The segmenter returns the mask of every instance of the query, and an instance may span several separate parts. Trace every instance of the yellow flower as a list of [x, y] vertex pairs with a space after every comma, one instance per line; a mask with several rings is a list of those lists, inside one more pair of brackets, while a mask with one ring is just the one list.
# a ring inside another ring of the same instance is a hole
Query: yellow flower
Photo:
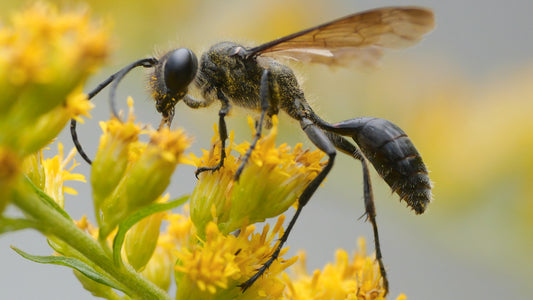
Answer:
[[103, 133], [100, 139], [98, 150], [91, 169], [91, 183], [93, 190], [94, 203], [96, 208], [99, 208], [101, 204], [115, 189], [124, 175], [132, 155], [131, 151], [138, 139], [138, 137], [141, 132], [141, 124], [134, 124], [135, 118], [133, 108], [133, 100], [130, 96], [128, 99], [129, 113], [127, 121], [124, 123], [114, 118], [106, 122], [100, 122]]
[[[135, 211], [154, 202], [164, 191], [170, 182], [170, 178], [178, 163], [182, 162], [182, 154], [190, 144], [190, 140], [181, 129], [172, 131], [167, 128], [159, 130], [141, 130], [142, 125], [135, 125], [131, 98], [128, 102], [130, 106], [130, 114], [127, 122], [123, 123], [113, 118], [106, 123], [102, 123], [102, 128], [104, 132], [93, 166], [91, 180], [94, 196], [94, 204], [99, 224], [103, 235], [108, 235], [118, 223]], [[148, 143], [138, 142], [138, 134], [149, 134], [150, 139]]]
[[178, 290], [176, 299], [233, 299], [237, 297], [241, 299], [280, 299], [284, 288], [284, 283], [276, 276], [296, 261], [296, 257], [284, 261], [281, 256], [285, 254], [287, 249], [281, 251], [280, 256], [268, 270], [250, 289], [243, 293], [238, 285], [254, 275], [257, 269], [269, 258], [276, 247], [275, 237], [283, 234], [282, 226], [284, 217], [280, 217], [272, 231], [269, 230], [269, 225], [265, 226], [261, 234], [254, 232], [255, 226], [250, 226], [242, 229], [238, 235], [224, 235], [213, 222], [208, 223], [206, 227], [205, 238], [197, 243], [182, 248], [177, 251], [178, 262], [175, 267]]
[[[345, 250], [337, 250], [335, 262], [327, 264], [322, 270], [315, 270], [312, 275], [308, 274], [305, 264], [305, 252], [299, 254], [300, 260], [299, 264], [292, 268], [293, 276], [283, 273], [283, 280], [287, 285], [287, 289], [285, 290], [284, 299], [291, 300], [306, 300], [310, 299], [321, 300], [351, 299], [380, 300], [385, 300], [384, 295], [385, 291], [382, 285], [382, 279], [379, 270], [379, 266], [375, 259], [366, 255], [365, 244], [365, 240], [361, 237], [358, 241], [359, 245], [359, 250], [355, 254], [351, 260]], [[401, 294], [396, 299], [401, 300], [406, 299], [405, 295]]]
[[[64, 193], [77, 194], [77, 191], [72, 188], [65, 187], [63, 183], [67, 180], [74, 180], [86, 182], [84, 176], [81, 174], [70, 172], [78, 165], [73, 158], [76, 153], [75, 149], [71, 150], [66, 158], [64, 158], [63, 149], [63, 145], [58, 142], [58, 155], [50, 159], [46, 159], [43, 161], [43, 165], [46, 181], [44, 191], [49, 195], [62, 207], [64, 207]], [[72, 160], [73, 162], [71, 167], [67, 169], [67, 164]]]
[[[269, 135], [261, 138], [257, 144], [237, 183], [234, 180], [234, 176], [243, 156], [249, 148], [249, 143], [233, 145], [233, 135], [230, 133], [230, 144], [226, 149], [227, 155], [222, 168], [215, 172], [206, 171], [200, 174], [199, 181], [191, 197], [191, 216], [200, 233], [209, 221], [215, 220], [223, 233], [229, 233], [245, 225], [252, 224], [280, 214], [289, 208], [298, 198], [303, 190], [322, 169], [324, 163], [320, 162], [324, 155], [320, 150], [311, 151], [302, 149], [302, 144], [297, 144], [292, 150], [286, 143], [276, 148], [275, 141], [277, 134], [277, 119], [274, 115], [272, 128]], [[191, 154], [191, 163], [198, 167], [215, 165], [220, 152], [218, 142], [211, 152], [204, 151], [203, 156], [198, 158]], [[241, 154], [241, 158], [237, 160], [231, 153], [232, 149]], [[249, 118], [250, 127], [254, 128], [252, 119]], [[215, 212], [215, 218], [211, 215]]]
[[79, 116], [92, 117], [88, 112], [94, 108], [94, 104], [88, 99], [88, 95], [82, 93], [81, 85], [70, 94], [67, 97], [65, 105], [60, 108], [64, 110], [63, 114], [69, 117], [69, 119], [74, 119], [78, 122], [83, 123], [84, 119]]
[[40, 116], [34, 121], [26, 125], [23, 138], [18, 142], [20, 147], [26, 151], [31, 153], [39, 149], [45, 144], [52, 140], [65, 128], [65, 124], [73, 118], [79, 120], [83, 120], [80, 115], [90, 116], [89, 112], [94, 106], [87, 98], [86, 94], [82, 93], [80, 85], [73, 90], [67, 97], [65, 105], [57, 106], [50, 111]]
[[182, 155], [185, 150], [190, 144], [190, 139], [182, 129], [172, 131], [166, 127], [160, 130], [149, 132], [150, 137], [150, 141], [143, 150], [144, 150], [128, 171], [128, 178], [124, 185], [126, 195], [129, 198], [128, 203], [129, 207], [136, 208], [152, 203], [166, 188], [170, 182], [170, 178], [174, 171], [177, 164], [182, 162]]
[[[64, 193], [77, 194], [77, 191], [72, 188], [64, 186], [64, 182], [68, 180], [73, 180], [85, 182], [85, 177], [81, 174], [71, 172], [78, 165], [73, 158], [76, 153], [75, 149], [72, 149], [66, 157], [64, 157], [63, 144], [59, 142], [57, 145], [58, 149], [58, 154], [51, 158], [43, 159], [43, 150], [40, 151], [27, 157], [24, 163], [24, 168], [25, 172], [35, 185], [40, 188], [56, 202], [60, 207], [64, 208]], [[72, 164], [69, 168], [67, 166], [72, 160]]]
[[192, 243], [193, 245], [196, 241], [196, 230], [189, 215], [188, 210], [189, 212], [188, 204], [184, 204], [184, 214], [170, 214], [166, 219], [169, 224], [167, 228], [166, 232], [160, 239], [160, 244], [168, 248], [169, 250], [173, 250], [177, 247], [178, 248], [184, 247]]
[[98, 235], [98, 231], [96, 227], [89, 221], [86, 215], [83, 215], [80, 220], [74, 220], [75, 225], [82, 230], [86, 232], [90, 235], [95, 239], [97, 239]]
[[23, 155], [35, 152], [49, 143], [65, 125], [68, 120], [81, 114], [86, 115], [91, 106], [80, 91], [84, 81], [107, 56], [109, 49], [107, 28], [101, 24], [92, 21], [87, 11], [60, 12], [51, 5], [39, 2], [28, 7], [28, 9], [11, 17], [11, 25], [0, 28], [0, 103], [0, 144], [8, 145]]

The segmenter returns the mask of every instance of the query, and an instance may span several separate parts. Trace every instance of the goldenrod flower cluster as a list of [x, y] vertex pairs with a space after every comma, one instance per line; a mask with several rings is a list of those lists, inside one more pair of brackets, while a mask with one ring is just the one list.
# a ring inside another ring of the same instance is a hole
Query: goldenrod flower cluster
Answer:
[[[293, 269], [293, 276], [283, 274], [283, 279], [287, 286], [286, 294], [284, 299], [348, 299], [383, 300], [385, 291], [380, 280], [379, 267], [371, 257], [367, 256], [366, 252], [365, 239], [359, 238], [359, 248], [351, 260], [347, 252], [341, 249], [337, 250], [335, 262], [327, 264], [322, 270], [315, 270], [311, 275], [307, 272], [305, 264], [305, 251], [299, 254], [300, 259], [298, 264]], [[400, 300], [406, 299], [405, 295], [402, 294], [395, 299]]]
[[[14, 13], [11, 17], [9, 25], [0, 27], [0, 160], [1, 164], [0, 179], [0, 193], [4, 196], [10, 190], [9, 186], [20, 176], [22, 162], [25, 157], [38, 151], [53, 140], [71, 118], [76, 118], [81, 115], [87, 115], [92, 106], [81, 91], [84, 80], [103, 62], [109, 51], [109, 41], [108, 32], [103, 25], [90, 19], [87, 10], [65, 13], [61, 13], [54, 7], [38, 2], [20, 13]], [[7, 197], [0, 197], [0, 209], [6, 205]]]
[[[91, 181], [94, 192], [94, 204], [98, 222], [102, 235], [106, 236], [122, 221], [129, 215], [141, 208], [156, 201], [170, 183], [170, 178], [177, 165], [182, 160], [181, 156], [190, 143], [190, 139], [186, 136], [182, 130], [171, 131], [167, 128], [158, 131], [152, 130], [141, 131], [142, 124], [134, 124], [133, 109], [130, 113], [128, 120], [124, 123], [114, 118], [101, 124], [103, 132], [101, 143], [92, 166]], [[139, 134], [148, 134], [151, 140], [147, 143], [138, 142]], [[128, 102], [131, 108], [133, 104], [131, 97]]]
[[[233, 149], [243, 157], [250, 145], [246, 142], [237, 146], [233, 142], [233, 136], [230, 136], [230, 144], [226, 149], [226, 159], [222, 168], [218, 172], [200, 174], [199, 181], [191, 197], [191, 216], [197, 228], [204, 228], [209, 221], [215, 221], [223, 232], [227, 234], [246, 225], [256, 223], [281, 214], [293, 204], [304, 189], [316, 176], [324, 165], [321, 161], [325, 154], [317, 150], [313, 151], [303, 150], [301, 144], [297, 144], [294, 149], [285, 144], [276, 148], [275, 141], [277, 134], [277, 117], [273, 116], [274, 125], [269, 135], [262, 138], [256, 146], [246, 165], [239, 181], [235, 182], [233, 177], [241, 163], [240, 159], [231, 155]], [[218, 162], [220, 150], [220, 143], [216, 141], [218, 134], [216, 127], [213, 143], [215, 147], [210, 151], [204, 151], [202, 158], [191, 154], [191, 163], [196, 166], [215, 166]], [[252, 118], [249, 118], [250, 127], [254, 128]]]
[[[2, 207], [10, 203], [22, 211], [26, 217], [18, 219], [2, 215], [1, 232], [32, 227], [43, 233], [56, 253], [50, 256], [36, 256], [14, 249], [25, 258], [42, 263], [51, 263], [71, 267], [84, 288], [95, 296], [112, 299], [385, 299], [378, 265], [374, 259], [366, 255], [363, 242], [352, 261], [344, 250], [338, 250], [336, 262], [310, 275], [304, 270], [305, 256], [300, 254], [300, 263], [292, 272], [284, 273], [299, 257], [286, 258], [287, 248], [281, 250], [280, 254], [264, 275], [245, 292], [238, 286], [251, 277], [273, 255], [284, 232], [282, 213], [295, 204], [301, 192], [323, 167], [323, 153], [286, 145], [276, 146], [277, 119], [273, 118], [273, 127], [269, 134], [260, 139], [237, 183], [233, 178], [250, 143], [236, 144], [231, 137], [224, 166], [216, 172], [203, 172], [183, 213], [173, 213], [171, 209], [184, 203], [189, 197], [171, 200], [168, 194], [163, 195], [178, 164], [186, 162], [198, 166], [211, 166], [217, 163], [220, 144], [216, 130], [212, 150], [186, 159], [184, 154], [192, 140], [181, 130], [154, 129], [134, 121], [133, 100], [129, 99], [130, 113], [125, 123], [114, 118], [101, 124], [102, 134], [97, 154], [93, 162], [90, 180], [96, 221], [94, 225], [85, 217], [78, 221], [73, 221], [64, 209], [64, 192], [75, 194], [75, 190], [64, 185], [67, 180], [85, 181], [84, 176], [72, 172], [77, 163], [73, 161], [74, 151], [65, 156], [62, 144], [58, 144], [58, 156], [45, 158], [42, 149], [49, 144], [69, 119], [88, 114], [89, 103], [80, 90], [83, 81], [105, 57], [108, 51], [107, 31], [101, 24], [93, 22], [86, 11], [62, 12], [43, 3], [31, 6], [24, 12], [13, 16], [12, 26], [0, 29], [0, 162], [0, 196]], [[257, 231], [254, 224], [277, 216], [277, 223]], [[176, 294], [172, 297], [167, 293], [172, 284], [177, 285]], [[148, 142], [140, 142], [139, 135], [148, 135]]]

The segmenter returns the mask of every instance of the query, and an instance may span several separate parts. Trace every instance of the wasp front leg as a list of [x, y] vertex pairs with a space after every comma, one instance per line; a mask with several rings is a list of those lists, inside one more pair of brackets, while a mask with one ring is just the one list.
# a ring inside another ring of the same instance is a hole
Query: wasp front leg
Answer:
[[216, 171], [220, 169], [224, 164], [224, 162], [226, 155], [225, 147], [226, 143], [227, 138], [228, 140], [227, 128], [225, 120], [226, 115], [229, 113], [230, 107], [229, 101], [223, 93], [219, 92], [218, 97], [222, 103], [222, 107], [219, 111], [219, 137], [221, 142], [220, 153], [220, 161], [216, 166], [212, 167], [201, 167], [196, 170], [195, 175], [198, 179], [199, 174], [206, 171]]

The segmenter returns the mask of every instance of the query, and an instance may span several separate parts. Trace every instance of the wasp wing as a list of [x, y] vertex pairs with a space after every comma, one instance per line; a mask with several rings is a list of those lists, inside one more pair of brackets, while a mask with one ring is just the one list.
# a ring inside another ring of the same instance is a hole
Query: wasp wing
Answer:
[[427, 9], [414, 7], [390, 7], [371, 10], [354, 14], [305, 30], [289, 35], [248, 50], [249, 56], [268, 55], [281, 56], [301, 61], [320, 63], [331, 65], [339, 65], [351, 60], [358, 60], [366, 64], [371, 64], [381, 57], [383, 48], [391, 48], [395, 49], [408, 47], [417, 43], [423, 36], [434, 28], [434, 17], [432, 11]]

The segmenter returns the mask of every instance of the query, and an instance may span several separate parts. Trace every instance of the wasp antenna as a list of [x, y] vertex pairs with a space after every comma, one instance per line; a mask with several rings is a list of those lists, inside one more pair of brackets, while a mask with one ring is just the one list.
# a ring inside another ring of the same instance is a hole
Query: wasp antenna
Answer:
[[[75, 119], [71, 119], [70, 128], [71, 136], [74, 144], [78, 152], [89, 165], [93, 164], [91, 160], [85, 152], [78, 138], [76, 129], [77, 125], [77, 121]], [[97, 87], [88, 93], [88, 100], [90, 100], [95, 96], [103, 89], [107, 86], [114, 80], [118, 73], [115, 73], [104, 81], [100, 83]]]
[[117, 87], [121, 80], [133, 69], [141, 66], [147, 68], [152, 67], [158, 63], [158, 60], [155, 58], [147, 58], [136, 61], [125, 67], [118, 72], [113, 75], [114, 77], [112, 81], [114, 81], [111, 87], [110, 92], [110, 105], [112, 113], [114, 117], [121, 121], [116, 108], [115, 97]]
[[[114, 116], [118, 118], [118, 114], [116, 112], [116, 108], [114, 102], [114, 97], [115, 91], [119, 81], [130, 71], [135, 68], [141, 66], [147, 68], [152, 67], [159, 62], [156, 58], [147, 58], [136, 61], [125, 67], [102, 82], [94, 89], [88, 93], [88, 99], [90, 100], [106, 87], [112, 82], [115, 81], [111, 92], [111, 108]], [[70, 127], [71, 135], [73, 142], [78, 152], [82, 157], [88, 164], [92, 164], [91, 160], [85, 152], [78, 138], [76, 129], [77, 125], [77, 121], [75, 119], [71, 119], [71, 123]]]
[[76, 120], [72, 119], [71, 120], [70, 129], [72, 140], [73, 138], [73, 142], [78, 152], [86, 162], [90, 165], [92, 164], [92, 162], [87, 155], [83, 149], [80, 143], [77, 135], [76, 128], [77, 123]]

